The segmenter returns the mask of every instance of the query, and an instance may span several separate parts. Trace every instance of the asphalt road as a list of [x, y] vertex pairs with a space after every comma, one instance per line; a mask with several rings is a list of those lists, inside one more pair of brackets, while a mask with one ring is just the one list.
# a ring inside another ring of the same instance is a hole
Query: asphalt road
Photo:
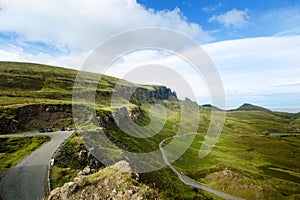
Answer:
[[74, 131], [62, 131], [64, 132], [38, 133], [32, 133], [12, 134], [6, 136], [22, 136], [47, 135], [51, 137], [50, 141], [44, 144], [22, 160], [18, 164], [5, 174], [1, 180], [0, 187], [0, 195], [3, 200], [33, 200], [42, 199], [46, 194], [46, 189], [47, 171], [49, 162], [56, 149], [57, 149], [64, 140], [71, 136]]
[[172, 166], [169, 162], [167, 157], [164, 152], [162, 145], [166, 140], [176, 137], [180, 137], [190, 135], [192, 134], [185, 134], [187, 135], [182, 135], [178, 136], [178, 135], [173, 137], [167, 138], [161, 141], [159, 145], [159, 148], [161, 152], [162, 156], [162, 157], [164, 161], [175, 174], [176, 172], [176, 174], [183, 183], [187, 184], [200, 189], [211, 193], [223, 199], [230, 200], [243, 200], [242, 198], [236, 197], [232, 195], [215, 190], [197, 182], [190, 178], [182, 174]]

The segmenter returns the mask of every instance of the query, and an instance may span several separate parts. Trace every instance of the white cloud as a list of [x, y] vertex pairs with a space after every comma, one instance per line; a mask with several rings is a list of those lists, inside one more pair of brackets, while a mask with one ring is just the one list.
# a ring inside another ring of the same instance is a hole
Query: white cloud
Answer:
[[233, 9], [223, 14], [217, 16], [215, 15], [208, 19], [208, 22], [216, 22], [223, 25], [227, 28], [229, 29], [230, 28], [234, 29], [241, 28], [246, 25], [247, 22], [249, 18], [248, 11], [247, 9], [243, 10], [241, 10]]
[[[284, 37], [269, 37], [251, 38], [213, 43], [203, 45], [204, 50], [208, 53], [214, 63], [223, 81], [225, 91], [227, 100], [227, 108], [235, 108], [244, 102], [248, 102], [265, 106], [270, 108], [279, 109], [277, 108], [285, 109], [286, 106], [296, 108], [294, 111], [300, 111], [299, 101], [300, 101], [300, 41], [300, 36], [288, 36]], [[123, 57], [122, 61], [111, 67], [108, 74], [120, 77], [124, 77], [126, 73], [134, 70], [136, 66], [140, 66], [150, 64], [160, 64], [171, 68], [179, 72], [188, 82], [193, 88], [196, 96], [200, 104], [206, 103], [210, 103], [209, 92], [203, 79], [193, 72], [191, 67], [174, 55], [161, 54], [149, 51], [140, 51]], [[181, 98], [185, 96], [184, 89], [174, 85], [168, 85], [173, 89], [178, 92]]]
[[244, 102], [250, 101], [259, 104], [271, 107], [274, 102], [287, 106], [298, 107], [297, 111], [300, 111], [299, 101], [300, 102], [300, 51], [300, 35], [296, 36], [276, 37], [269, 37], [251, 38], [214, 43], [208, 44], [203, 46], [216, 65], [222, 78], [227, 97], [228, 107], [235, 107]]
[[0, 60], [3, 61], [7, 61], [26, 62], [30, 62], [35, 63], [46, 64], [55, 66], [59, 66], [68, 68], [79, 69], [81, 65], [86, 57], [88, 53], [89, 52], [74, 52], [70, 54], [66, 55], [52, 55], [47, 53], [43, 53], [33, 54], [26, 52], [21, 48], [16, 48], [12, 46], [11, 48], [3, 48], [3, 46], [1, 47], [4, 49], [0, 49]]
[[29, 0], [25, 1], [13, 0], [2, 0], [0, 15], [0, 32], [14, 32], [20, 36], [22, 40], [29, 41], [38, 41], [57, 46], [57, 47], [66, 46], [72, 50], [89, 50], [94, 47], [107, 38], [122, 31], [140, 27], [161, 27], [173, 29], [177, 31], [182, 32], [200, 41], [205, 42], [213, 40], [207, 33], [203, 31], [200, 25], [193, 23], [187, 22], [185, 18], [177, 7], [172, 11], [165, 10], [157, 12], [152, 10], [148, 10], [141, 6], [134, 0], [81, 0], [73, 1], [69, 0], [65, 1], [56, 0], [46, 1]]
[[221, 6], [222, 8], [222, 3], [220, 2], [216, 5], [203, 7], [200, 9], [206, 12], [210, 12], [218, 10]]
[[[193, 66], [178, 56], [170, 53], [156, 50], [141, 50], [123, 56], [108, 69], [105, 73], [108, 75], [115, 76], [121, 78], [127, 77], [125, 79], [136, 83], [145, 84], [149, 84], [143, 81], [147, 80], [150, 76], [154, 81], [157, 77], [160, 81], [155, 83], [164, 85], [170, 88], [176, 92], [178, 97], [181, 99], [188, 97], [194, 100], [199, 99], [200, 101], [209, 96], [209, 92], [202, 77]], [[130, 75], [135, 73], [136, 70], [147, 70], [148, 67], [155, 66], [153, 65], [158, 65], [166, 68], [180, 75], [182, 79], [176, 79], [176, 75], [162, 70], [158, 72], [160, 70], [152, 70], [152, 72], [146, 73], [139, 73], [139, 75]], [[189, 94], [191, 94], [188, 88], [192, 88], [194, 96]]]

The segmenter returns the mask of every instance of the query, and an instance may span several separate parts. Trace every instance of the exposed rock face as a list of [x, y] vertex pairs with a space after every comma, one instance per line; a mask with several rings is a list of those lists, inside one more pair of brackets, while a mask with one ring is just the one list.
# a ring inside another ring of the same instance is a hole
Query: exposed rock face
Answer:
[[115, 90], [114, 97], [116, 98], [121, 97], [127, 99], [132, 103], [139, 105], [142, 103], [154, 103], [158, 101], [159, 100], [170, 99], [177, 99], [176, 93], [171, 91], [172, 90], [168, 88], [163, 86], [156, 86], [154, 90], [150, 90], [142, 87], [136, 87], [119, 85], [115, 86]]
[[138, 88], [133, 94], [132, 97], [132, 101], [137, 103], [139, 104], [140, 102], [153, 103], [157, 102], [157, 100], [162, 100], [166, 99], [175, 98], [177, 99], [176, 93], [171, 91], [169, 88], [163, 87], [159, 87], [154, 90], [147, 90], [142, 88]]
[[15, 132], [18, 130], [17, 125], [18, 125], [17, 120], [16, 122], [13, 118], [2, 116], [4, 115], [0, 115], [0, 134], [5, 134]]
[[[68, 104], [59, 104], [55, 105], [51, 104], [35, 104], [33, 105], [29, 105], [13, 109], [9, 109], [5, 110], [2, 114], [0, 112], [0, 134], [4, 134], [18, 131], [37, 130], [42, 127], [59, 127], [63, 125], [69, 125], [73, 124], [72, 113], [72, 105]], [[5, 116], [4, 112], [9, 112], [9, 116]]]
[[97, 170], [104, 166], [104, 165], [95, 158], [85, 147], [81, 142], [77, 141], [76, 141], [67, 146], [63, 146], [59, 151], [57, 151], [54, 157], [55, 161], [54, 165], [58, 167], [66, 168], [70, 168], [80, 170], [82, 170], [83, 168], [82, 175], [86, 175], [93, 171]]
[[115, 170], [118, 168], [129, 167], [129, 164], [125, 161], [121, 161], [110, 167], [104, 169], [100, 171], [92, 177], [90, 175], [80, 179], [76, 178], [74, 179], [77, 181], [73, 182], [65, 183], [63, 187], [57, 188], [53, 190], [47, 200], [61, 200], [78, 199], [83, 200], [87, 199], [92, 200], [104, 199], [115, 200], [131, 200], [154, 199], [159, 199], [157, 192], [145, 185], [141, 184], [135, 179], [132, 176], [132, 174]]
[[124, 160], [123, 160], [121, 161], [120, 161], [115, 164], [111, 166], [110, 167], [119, 171], [126, 172], [131, 172], [131, 168], [128, 162]]

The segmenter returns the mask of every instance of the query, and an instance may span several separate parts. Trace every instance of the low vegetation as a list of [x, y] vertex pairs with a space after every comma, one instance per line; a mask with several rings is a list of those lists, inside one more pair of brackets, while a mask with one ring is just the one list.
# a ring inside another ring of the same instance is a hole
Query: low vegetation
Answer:
[[60, 187], [64, 185], [64, 183], [69, 182], [74, 179], [77, 175], [78, 174], [78, 170], [76, 170], [69, 168], [63, 168], [55, 166], [51, 166], [50, 175], [51, 188], [54, 189], [58, 187]]
[[48, 199], [61, 199], [62, 195], [66, 199], [88, 199], [92, 200], [103, 199], [130, 199], [134, 200], [143, 199], [162, 199], [156, 190], [144, 184], [138, 182], [130, 173], [118, 171], [118, 170], [108, 167], [107, 167], [94, 174], [85, 177], [75, 182], [65, 184], [63, 187], [57, 189], [52, 191]]
[[49, 137], [45, 136], [33, 136], [31, 137], [0, 137], [0, 171], [6, 171], [8, 170], [15, 165], [23, 158], [27, 155], [28, 155], [37, 148], [45, 142], [49, 141], [50, 139]]
[[227, 119], [223, 132], [216, 145], [207, 157], [199, 159], [199, 151], [205, 134], [199, 133], [195, 138], [191, 146], [180, 159], [173, 163], [173, 166], [186, 175], [197, 181], [215, 189], [221, 191], [240, 197], [247, 199], [296, 199], [300, 197], [300, 136], [292, 135], [283, 137], [283, 135], [269, 136], [269, 132], [284, 133], [289, 132], [298, 131], [298, 127], [294, 127], [291, 122], [296, 119], [291, 119], [279, 116], [275, 113], [267, 111], [258, 111], [232, 111], [227, 113]]

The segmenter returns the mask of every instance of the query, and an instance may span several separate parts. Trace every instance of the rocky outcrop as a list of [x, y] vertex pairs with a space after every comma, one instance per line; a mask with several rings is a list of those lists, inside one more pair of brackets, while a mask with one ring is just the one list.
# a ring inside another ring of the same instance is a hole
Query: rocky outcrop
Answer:
[[99, 169], [104, 166], [104, 165], [95, 158], [86, 148], [82, 143], [79, 138], [74, 138], [76, 139], [71, 140], [55, 153], [54, 158], [55, 162], [54, 163], [55, 166], [63, 168], [70, 168], [78, 170], [82, 170], [80, 174], [85, 175], [96, 172]]
[[2, 116], [0, 113], [0, 134], [5, 134], [15, 132], [18, 130], [18, 122], [12, 117], [8, 117], [2, 114]]
[[130, 167], [127, 161], [120, 161], [114, 165], [101, 170], [96, 174], [79, 179], [77, 177], [74, 182], [65, 183], [63, 187], [57, 188], [52, 191], [51, 192], [47, 200], [60, 200], [79, 199], [86, 200], [84, 199], [94, 200], [98, 199], [121, 200], [131, 200], [154, 199], [159, 199], [158, 193], [152, 189], [145, 185], [138, 182], [137, 179], [133, 177], [131, 173], [127, 172], [120, 172], [125, 171]]
[[119, 85], [114, 87], [115, 90], [113, 96], [113, 98], [120, 98], [129, 100], [130, 102], [135, 104], [140, 105], [143, 103], [155, 103], [159, 101], [160, 100], [164, 100], [166, 99], [173, 100], [177, 99], [176, 93], [171, 91], [172, 90], [164, 86], [153, 86], [152, 85], [153, 89], [150, 89], [142, 87], [135, 87], [129, 86]]

